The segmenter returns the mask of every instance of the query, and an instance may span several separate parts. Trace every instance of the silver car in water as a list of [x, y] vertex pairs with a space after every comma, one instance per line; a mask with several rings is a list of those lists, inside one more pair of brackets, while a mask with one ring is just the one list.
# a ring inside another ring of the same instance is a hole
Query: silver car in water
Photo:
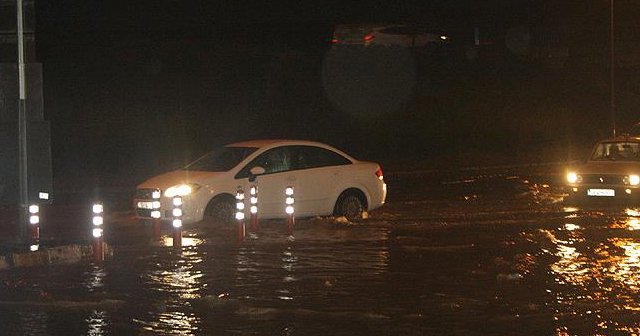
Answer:
[[591, 155], [583, 164], [567, 169], [566, 174], [566, 180], [569, 196], [568, 201], [593, 200], [621, 200], [635, 201], [640, 200], [640, 137], [622, 136], [601, 141], [595, 145]]

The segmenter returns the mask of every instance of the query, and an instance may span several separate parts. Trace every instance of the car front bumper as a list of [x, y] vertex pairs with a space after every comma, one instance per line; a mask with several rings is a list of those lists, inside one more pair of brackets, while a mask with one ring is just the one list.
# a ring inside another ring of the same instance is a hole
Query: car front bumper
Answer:
[[627, 200], [631, 201], [640, 200], [640, 188], [637, 186], [604, 185], [570, 185], [567, 189], [569, 196], [574, 199], [601, 201], [622, 201]]
[[[173, 212], [174, 208], [171, 199], [164, 197], [160, 200], [160, 208], [153, 209], [154, 200], [150, 199], [134, 199], [135, 218], [142, 220], [153, 220], [170, 221], [174, 219]], [[193, 210], [192, 202], [185, 198], [181, 207], [182, 211], [182, 215], [181, 217], [184, 224], [189, 224], [203, 219], [197, 215], [201, 215], [201, 211], [197, 212]], [[160, 218], [155, 218], [151, 215], [153, 211], [158, 211], [160, 215]]]

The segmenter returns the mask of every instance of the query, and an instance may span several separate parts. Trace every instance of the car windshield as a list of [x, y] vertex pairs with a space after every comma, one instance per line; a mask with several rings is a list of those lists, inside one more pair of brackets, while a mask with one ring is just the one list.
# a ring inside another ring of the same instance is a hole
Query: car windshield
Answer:
[[640, 161], [640, 143], [636, 142], [604, 142], [597, 145], [591, 159], [597, 161], [607, 161], [611, 160], [616, 161]]
[[228, 171], [237, 165], [249, 155], [257, 150], [257, 148], [251, 147], [222, 147], [206, 154], [188, 165], [184, 168], [185, 170], [198, 171], [221, 172]]

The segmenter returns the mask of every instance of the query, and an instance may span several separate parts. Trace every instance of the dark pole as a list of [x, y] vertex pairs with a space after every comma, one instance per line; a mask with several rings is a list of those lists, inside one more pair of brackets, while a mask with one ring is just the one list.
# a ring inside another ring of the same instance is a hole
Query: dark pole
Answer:
[[23, 242], [27, 241], [26, 233], [28, 198], [28, 177], [27, 142], [26, 98], [25, 72], [24, 53], [24, 46], [23, 5], [22, 0], [17, 0], [17, 20], [18, 54], [19, 97], [19, 110], [18, 123], [19, 130], [18, 134], [19, 138], [19, 158], [20, 198], [19, 216], [20, 238]]
[[612, 122], [612, 126], [613, 136], [616, 137], [616, 122], [615, 99], [615, 61], [614, 22], [614, 0], [610, 0], [610, 90], [611, 88], [610, 97], [610, 103]]

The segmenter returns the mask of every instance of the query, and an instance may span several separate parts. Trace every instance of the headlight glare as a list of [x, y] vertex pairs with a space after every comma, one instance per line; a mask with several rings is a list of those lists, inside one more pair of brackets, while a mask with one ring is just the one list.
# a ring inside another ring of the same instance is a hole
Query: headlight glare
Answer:
[[631, 174], [633, 175], [629, 175], [628, 178], [629, 184], [633, 186], [640, 184], [640, 177], [639, 175]]
[[572, 184], [578, 182], [579, 177], [577, 173], [573, 172], [568, 172], [566, 176], [567, 181]]
[[191, 183], [189, 184], [182, 184], [173, 186], [167, 189], [164, 194], [167, 197], [174, 198], [172, 197], [180, 196], [182, 197], [190, 194], [196, 191], [200, 188], [200, 186], [196, 184]]

